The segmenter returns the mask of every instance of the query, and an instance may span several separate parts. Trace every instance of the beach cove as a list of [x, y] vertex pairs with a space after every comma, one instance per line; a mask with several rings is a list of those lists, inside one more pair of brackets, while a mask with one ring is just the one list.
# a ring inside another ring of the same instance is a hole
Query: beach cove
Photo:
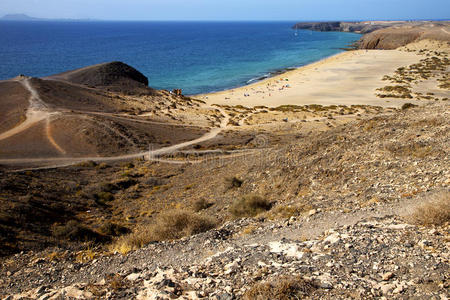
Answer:
[[245, 86], [215, 93], [198, 95], [194, 97], [210, 104], [229, 105], [242, 105], [248, 107], [260, 106], [275, 107], [283, 105], [307, 105], [311, 104], [328, 105], [373, 105], [387, 107], [395, 107], [400, 106], [406, 101], [402, 99], [381, 99], [376, 96], [376, 89], [385, 85], [381, 78], [385, 75], [393, 73], [397, 68], [418, 62], [422, 58], [415, 53], [398, 50], [355, 50], [338, 54], [333, 56], [268, 79]]

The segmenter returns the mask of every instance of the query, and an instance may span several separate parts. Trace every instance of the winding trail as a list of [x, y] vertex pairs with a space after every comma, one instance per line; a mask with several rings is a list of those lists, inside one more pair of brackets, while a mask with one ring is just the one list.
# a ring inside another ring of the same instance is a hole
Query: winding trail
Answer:
[[54, 139], [52, 135], [51, 128], [51, 119], [49, 116], [46, 120], [46, 135], [49, 141], [57, 151], [64, 155], [66, 154], [66, 152]]
[[153, 158], [152, 157], [164, 154], [172, 153], [182, 148], [200, 143], [214, 138], [225, 129], [228, 127], [228, 123], [230, 119], [230, 117], [222, 108], [214, 107], [219, 110], [224, 117], [221, 122], [220, 127], [211, 129], [211, 131], [196, 139], [160, 149], [142, 153], [140, 154], [147, 154], [149, 159]]
[[[155, 160], [158, 156], [172, 153], [180, 149], [210, 140], [214, 138], [225, 129], [228, 128], [228, 124], [230, 117], [223, 108], [209, 106], [205, 105], [205, 108], [219, 110], [223, 116], [219, 128], [213, 128], [208, 132], [199, 138], [159, 149], [131, 154], [126, 154], [117, 156], [105, 157], [68, 157], [16, 159], [0, 159], [0, 164], [12, 165], [19, 164], [37, 164], [39, 163], [50, 164], [54, 163], [54, 165], [42, 167], [40, 168], [52, 168], [63, 167], [89, 160], [99, 162], [116, 161], [139, 158], [143, 157], [149, 160]], [[46, 134], [49, 141], [61, 155], [67, 153], [53, 138], [51, 132], [51, 117], [61, 112], [50, 112], [47, 105], [43, 102], [38, 93], [31, 85], [28, 77], [19, 81], [31, 94], [29, 98], [30, 105], [27, 112], [27, 119], [18, 126], [6, 132], [0, 134], [0, 140], [5, 139], [21, 132], [41, 121], [47, 120], [46, 129]], [[172, 161], [166, 161], [169, 163], [176, 163]], [[41, 169], [39, 168], [31, 168], [34, 169]]]
[[48, 109], [47, 105], [43, 102], [39, 96], [38, 92], [32, 87], [29, 81], [29, 77], [24, 79], [18, 80], [29, 92], [30, 96], [28, 100], [30, 104], [27, 110], [26, 116], [26, 120], [17, 126], [7, 131], [0, 134], [0, 140], [3, 140], [15, 135], [28, 129], [41, 121], [45, 120], [49, 117], [51, 113], [46, 109]]

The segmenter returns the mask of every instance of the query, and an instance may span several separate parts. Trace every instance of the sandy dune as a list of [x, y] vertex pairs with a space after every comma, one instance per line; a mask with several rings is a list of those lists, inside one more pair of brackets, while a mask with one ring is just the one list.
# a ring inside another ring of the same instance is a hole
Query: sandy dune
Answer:
[[404, 100], [386, 98], [382, 99], [375, 96], [375, 89], [385, 86], [385, 82], [381, 80], [384, 75], [392, 73], [398, 68], [418, 62], [421, 57], [416, 54], [395, 50], [360, 50], [356, 51], [345, 52], [318, 62], [251, 85], [216, 93], [194, 96], [210, 104], [231, 105], [243, 105], [249, 107], [262, 105], [270, 107], [276, 107], [282, 105], [303, 105], [310, 104], [333, 105], [346, 105], [361, 104], [374, 105], [386, 107], [401, 106]]

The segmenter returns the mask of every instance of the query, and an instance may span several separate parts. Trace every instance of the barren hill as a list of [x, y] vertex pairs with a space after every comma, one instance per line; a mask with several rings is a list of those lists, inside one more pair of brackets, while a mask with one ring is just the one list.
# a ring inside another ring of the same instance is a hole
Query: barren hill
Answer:
[[318, 31], [330, 31], [353, 32], [364, 34], [364, 36], [356, 43], [356, 47], [360, 49], [380, 49], [389, 50], [404, 46], [410, 43], [426, 39], [450, 42], [450, 22], [446, 21], [366, 21], [364, 22], [304, 22], [298, 23], [293, 26], [294, 29], [304, 29]]
[[434, 23], [415, 25], [407, 25], [396, 27], [395, 26], [378, 30], [367, 34], [361, 38], [357, 46], [361, 49], [378, 49], [391, 50], [415, 42], [423, 40], [433, 40], [450, 42], [450, 22]]
[[[157, 91], [148, 87], [148, 79], [133, 68], [119, 62], [93, 66], [53, 76], [45, 79], [22, 77], [0, 82], [0, 102], [2, 121], [0, 125], [0, 159], [49, 158], [63, 158], [92, 157], [131, 154], [136, 154], [148, 150], [149, 144], [156, 148], [194, 139], [203, 135], [212, 127], [218, 126], [216, 115], [220, 116], [216, 110], [200, 107], [201, 104], [183, 96], [176, 96], [164, 91]], [[190, 124], [186, 124], [183, 119], [192, 114], [198, 114], [199, 118]], [[210, 116], [196, 113], [199, 109], [209, 111]]]
[[61, 80], [90, 87], [106, 88], [113, 91], [124, 93], [154, 93], [155, 91], [148, 87], [148, 78], [132, 67], [121, 62], [110, 62], [82, 68], [76, 70], [70, 71], [48, 77], [51, 79]]

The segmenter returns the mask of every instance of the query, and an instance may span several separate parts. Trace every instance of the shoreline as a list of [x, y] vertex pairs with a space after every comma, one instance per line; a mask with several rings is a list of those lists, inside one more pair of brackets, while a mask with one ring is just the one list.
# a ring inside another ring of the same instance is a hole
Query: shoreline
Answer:
[[[368, 105], [388, 107], [398, 107], [405, 103], [405, 99], [389, 98], [379, 98], [375, 95], [376, 89], [385, 86], [386, 82], [382, 82], [382, 77], [393, 73], [397, 68], [413, 64], [419, 61], [421, 57], [416, 54], [398, 50], [354, 50], [341, 52], [314, 62], [274, 76], [239, 87], [217, 92], [193, 95], [192, 98], [204, 101], [210, 105], [214, 104], [235, 106], [240, 105], [251, 107], [260, 106], [275, 107], [283, 105], [308, 105], [312, 104], [329, 105]], [[415, 103], [414, 99], [407, 102]]]
[[263, 81], [272, 79], [278, 76], [283, 75], [292, 71], [295, 71], [308, 66], [312, 64], [315, 64], [333, 57], [344, 53], [353, 51], [358, 49], [344, 48], [338, 48], [341, 52], [321, 58], [322, 59], [312, 61], [303, 65], [287, 67], [273, 70], [274, 71], [266, 71], [267, 76], [263, 75], [256, 77], [250, 79], [241, 85], [239, 85], [232, 87], [226, 88], [222, 90], [207, 92], [208, 93], [189, 94], [185, 96], [192, 97], [198, 97], [196, 96], [215, 94], [232, 90], [241, 88], [262, 82]]
[[[337, 53], [330, 56], [325, 57], [319, 60], [308, 63], [302, 66], [294, 67], [288, 67], [276, 70], [277, 71], [268, 71], [269, 74], [273, 74], [273, 76], [269, 76], [265, 78], [261, 76], [257, 78], [256, 77], [247, 81], [247, 84], [237, 86], [218, 91], [213, 91], [208, 93], [204, 93], [188, 95], [186, 95], [193, 98], [211, 95], [216, 95], [228, 92], [234, 90], [238, 90], [244, 88], [252, 87], [253, 85], [257, 85], [277, 78], [290, 73], [291, 72], [295, 72], [313, 65], [321, 63], [333, 58], [353, 51], [354, 50], [348, 51], [342, 50], [342, 52]], [[254, 82], [249, 82], [252, 81]]]

